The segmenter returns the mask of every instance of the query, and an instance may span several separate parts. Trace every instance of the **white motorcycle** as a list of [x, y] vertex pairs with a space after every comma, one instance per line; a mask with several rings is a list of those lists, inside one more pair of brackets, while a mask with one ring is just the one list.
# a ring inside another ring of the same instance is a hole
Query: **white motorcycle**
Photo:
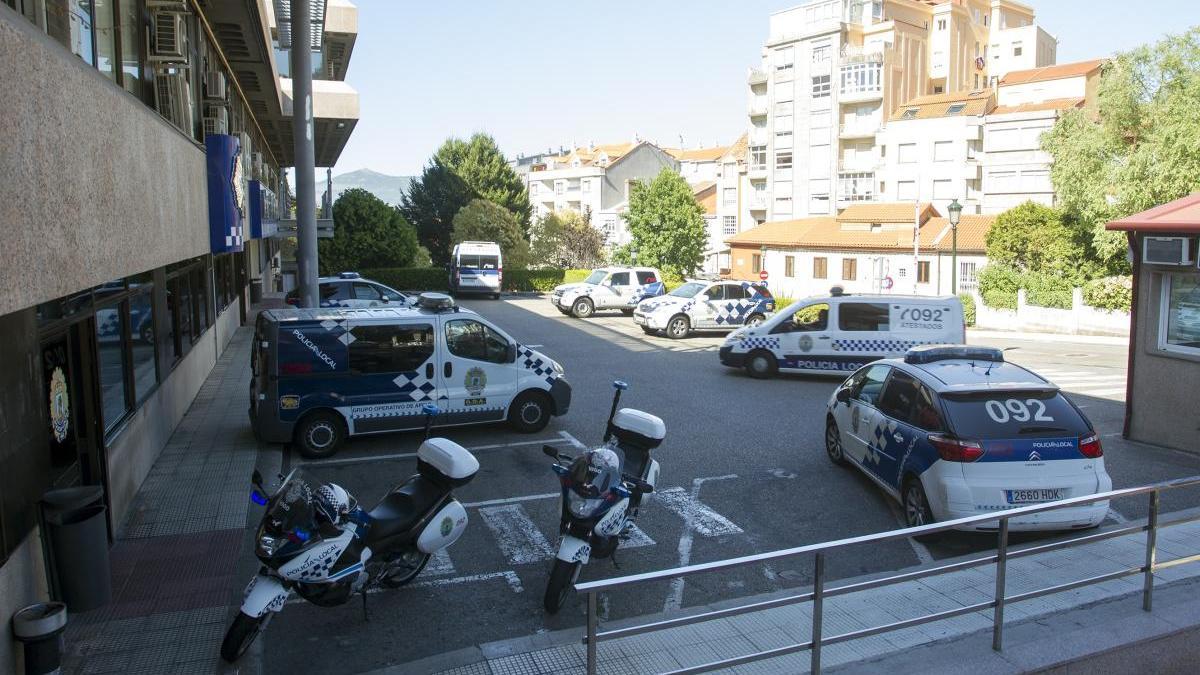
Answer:
[[574, 458], [551, 445], [543, 446], [543, 452], [557, 461], [552, 467], [559, 477], [562, 488], [559, 545], [544, 597], [544, 608], [549, 613], [555, 613], [562, 607], [583, 566], [593, 558], [606, 558], [614, 556], [622, 535], [635, 520], [645, 495], [653, 492], [659, 473], [659, 463], [650, 457], [650, 451], [661, 445], [666, 433], [665, 423], [656, 416], [634, 409], [617, 409], [621, 392], [629, 388], [626, 383], [617, 380], [613, 384], [615, 391], [603, 445]]
[[[253, 474], [252, 500], [268, 507], [256, 533], [256, 554], [263, 565], [245, 590], [244, 601], [222, 642], [221, 657], [229, 662], [237, 661], [264, 630], [274, 614], [280, 611], [293, 592], [315, 605], [327, 607], [346, 603], [355, 591], [361, 593], [365, 614], [368, 589], [379, 586], [393, 589], [411, 581], [422, 571], [432, 554], [453, 544], [467, 527], [466, 509], [453, 496], [452, 489], [469, 483], [480, 466], [473, 454], [446, 438], [428, 438], [428, 431], [437, 407], [427, 405], [426, 438], [418, 450], [418, 472], [390, 492], [369, 512], [360, 508], [353, 497], [339, 487], [321, 483], [297, 468], [286, 476], [274, 492], [268, 492], [257, 469]], [[331, 516], [324, 496], [339, 490], [343, 502]]]

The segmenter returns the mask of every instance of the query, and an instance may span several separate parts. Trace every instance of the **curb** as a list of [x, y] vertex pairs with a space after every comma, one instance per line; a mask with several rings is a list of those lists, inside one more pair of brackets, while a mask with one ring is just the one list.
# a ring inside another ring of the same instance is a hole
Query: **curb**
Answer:
[[967, 338], [974, 337], [984, 339], [1022, 339], [1052, 342], [1061, 342], [1121, 346], [1128, 346], [1130, 339], [1126, 336], [1080, 335], [1023, 331], [1010, 331], [969, 328], [967, 330]]

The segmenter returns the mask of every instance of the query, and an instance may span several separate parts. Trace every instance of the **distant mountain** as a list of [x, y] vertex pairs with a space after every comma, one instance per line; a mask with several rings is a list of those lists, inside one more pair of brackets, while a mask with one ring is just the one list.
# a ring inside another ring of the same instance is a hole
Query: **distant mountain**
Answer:
[[[352, 188], [359, 188], [367, 190], [386, 203], [396, 205], [400, 203], [402, 196], [416, 176], [395, 176], [383, 174], [367, 169], [362, 169], [347, 173], [333, 176], [333, 196], [335, 200], [342, 191]], [[318, 178], [316, 182], [316, 191], [318, 205], [325, 190], [325, 178], [323, 173], [318, 173]]]

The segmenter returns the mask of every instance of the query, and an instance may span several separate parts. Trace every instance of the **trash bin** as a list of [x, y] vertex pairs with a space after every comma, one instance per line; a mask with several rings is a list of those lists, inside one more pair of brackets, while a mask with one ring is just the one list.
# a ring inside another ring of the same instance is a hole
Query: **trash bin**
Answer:
[[264, 280], [260, 278], [251, 281], [250, 286], [250, 300], [251, 304], [257, 304], [262, 301], [264, 286]]
[[67, 622], [67, 606], [59, 601], [31, 605], [16, 612], [12, 618], [12, 629], [15, 639], [24, 644], [24, 674], [29, 675], [45, 675], [59, 672], [64, 647], [62, 634]]
[[42, 501], [43, 517], [47, 529], [51, 564], [57, 597], [68, 605], [73, 612], [84, 612], [104, 606], [110, 602], [112, 593], [107, 527], [102, 488], [97, 485], [51, 490], [44, 494]]

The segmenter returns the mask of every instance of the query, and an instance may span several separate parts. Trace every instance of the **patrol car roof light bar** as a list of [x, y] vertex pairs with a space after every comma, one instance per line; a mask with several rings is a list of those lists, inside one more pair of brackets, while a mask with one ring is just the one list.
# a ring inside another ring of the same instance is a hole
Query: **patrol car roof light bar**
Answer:
[[971, 360], [1001, 363], [1005, 361], [1003, 351], [997, 348], [960, 345], [922, 345], [911, 348], [904, 357], [906, 363], [918, 365], [931, 363], [944, 360]]

